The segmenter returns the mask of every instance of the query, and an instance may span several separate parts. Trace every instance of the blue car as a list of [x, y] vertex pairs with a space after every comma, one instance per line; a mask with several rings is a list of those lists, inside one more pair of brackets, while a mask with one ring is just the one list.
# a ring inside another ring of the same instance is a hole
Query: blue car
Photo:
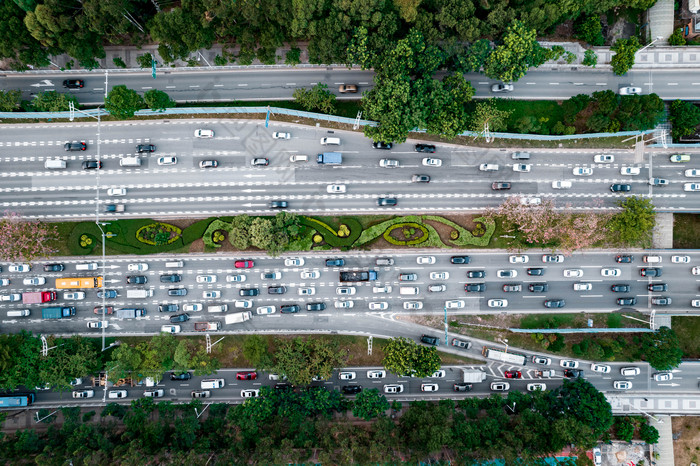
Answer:
[[113, 290], [109, 289], [111, 290], [98, 291], [97, 296], [100, 299], [104, 298], [109, 299], [113, 299], [118, 297], [118, 293], [117, 290]]
[[327, 267], [339, 267], [344, 266], [345, 263], [343, 258], [338, 258], [336, 259], [327, 259], [325, 263]]

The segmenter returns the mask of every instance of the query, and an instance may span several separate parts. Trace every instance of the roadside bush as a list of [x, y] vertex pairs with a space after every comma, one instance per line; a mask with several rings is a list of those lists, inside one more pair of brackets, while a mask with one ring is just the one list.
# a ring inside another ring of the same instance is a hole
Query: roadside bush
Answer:
[[686, 40], [684, 36], [683, 37], [683, 32], [681, 28], [677, 28], [668, 39], [669, 44], [672, 46], [682, 46], [686, 45]]
[[574, 25], [575, 32], [575, 36], [591, 45], [598, 46], [604, 45], [604, 37], [602, 34], [602, 24], [598, 15], [593, 15], [589, 16], [580, 16]]
[[126, 64], [121, 57], [114, 57], [113, 60], [114, 65], [120, 68], [126, 68], [127, 66]]
[[655, 427], [650, 425], [647, 423], [643, 423], [640, 427], [639, 431], [640, 439], [648, 444], [657, 444], [660, 436], [658, 431]]
[[[386, 241], [394, 245], [401, 246], [413, 246], [425, 242], [428, 238], [428, 230], [423, 225], [416, 223], [399, 223], [391, 226], [384, 231], [383, 236]], [[408, 236], [404, 230], [402, 235], [408, 239], [401, 240], [394, 237], [391, 234], [397, 230], [402, 230], [407, 228], [418, 229], [423, 233], [417, 238], [409, 239], [415, 235], [408, 231]]]
[[634, 431], [634, 425], [632, 421], [629, 417], [615, 417], [614, 427], [617, 438], [623, 441], [629, 442], [633, 439]]
[[597, 60], [598, 58], [596, 53], [592, 50], [586, 50], [584, 53], [584, 58], [582, 62], [583, 66], [589, 66], [593, 68], [595, 68], [597, 64]]

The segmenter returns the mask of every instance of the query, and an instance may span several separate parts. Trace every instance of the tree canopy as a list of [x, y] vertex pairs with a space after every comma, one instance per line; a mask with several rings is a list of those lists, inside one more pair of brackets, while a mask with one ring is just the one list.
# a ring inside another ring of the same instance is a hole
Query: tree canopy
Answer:
[[618, 205], [624, 210], [614, 215], [608, 224], [608, 229], [615, 234], [618, 242], [624, 245], [635, 245], [643, 247], [649, 243], [655, 223], [655, 214], [653, 205], [651, 199], [631, 196], [624, 200], [618, 201]]
[[420, 345], [404, 337], [398, 337], [390, 340], [384, 349], [385, 357], [382, 363], [387, 370], [399, 375], [414, 375], [418, 377], [426, 377], [439, 369], [441, 361], [436, 349], [437, 347]]
[[662, 371], [667, 371], [679, 366], [683, 355], [677, 335], [671, 328], [665, 326], [652, 333], [646, 333], [642, 335], [641, 351], [646, 359], [653, 368]]

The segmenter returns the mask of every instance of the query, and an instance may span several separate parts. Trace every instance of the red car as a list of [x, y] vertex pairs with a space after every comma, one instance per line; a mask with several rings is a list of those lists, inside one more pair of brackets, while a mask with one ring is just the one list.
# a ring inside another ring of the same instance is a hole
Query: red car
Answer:
[[257, 378], [257, 372], [253, 371], [246, 371], [242, 372], [237, 372], [236, 376], [237, 380], [256, 380]]
[[250, 268], [254, 267], [254, 262], [251, 260], [237, 260], [239, 261], [235, 261], [235, 268]]
[[504, 374], [506, 378], [518, 379], [522, 378], [522, 375], [520, 371], [505, 371]]
[[[109, 315], [113, 314], [114, 308], [113, 306], [106, 306], [106, 314]], [[94, 307], [94, 313], [97, 314], [102, 314], [102, 306], [98, 306]]]

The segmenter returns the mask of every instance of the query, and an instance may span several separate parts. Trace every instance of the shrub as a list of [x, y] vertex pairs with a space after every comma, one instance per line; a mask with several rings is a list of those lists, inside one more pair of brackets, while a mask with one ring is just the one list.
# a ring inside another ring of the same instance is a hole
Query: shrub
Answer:
[[141, 55], [137, 56], [136, 60], [140, 67], [141, 68], [151, 68], [152, 66], [153, 56], [149, 53], [148, 53]]
[[214, 64], [217, 66], [224, 66], [228, 64], [228, 60], [224, 57], [220, 55], [217, 54], [214, 59]]
[[121, 57], [115, 57], [114, 59], [113, 57], [113, 62], [115, 65], [116, 66], [120, 68], [126, 68], [127, 66], [126, 64]]
[[[417, 223], [399, 223], [391, 226], [384, 231], [383, 236], [385, 240], [394, 245], [403, 246], [411, 246], [423, 243], [428, 239], [429, 234], [426, 227]], [[413, 236], [414, 235], [403, 235], [407, 238], [406, 240], [398, 240], [391, 235], [394, 230], [409, 228], [419, 229], [422, 233], [422, 235], [415, 239], [407, 239]]]
[[149, 224], [142, 227], [137, 230], [136, 235], [137, 240], [143, 243], [154, 246], [159, 246], [169, 244], [179, 240], [183, 232], [177, 227], [166, 223], [156, 222], [158, 223]]
[[597, 60], [598, 58], [596, 53], [592, 50], [586, 50], [584, 54], [584, 58], [582, 62], [583, 66], [589, 66], [593, 68], [595, 68], [597, 64]]
[[677, 28], [672, 34], [669, 38], [668, 41], [671, 46], [682, 46], [686, 45], [686, 40], [684, 36], [681, 28]]
[[459, 238], [459, 233], [457, 230], [454, 230], [450, 231], [450, 239], [454, 241], [455, 240]]
[[659, 437], [659, 432], [655, 427], [645, 423], [640, 426], [639, 432], [641, 440], [649, 444], [654, 444], [658, 443]]
[[629, 442], [633, 439], [634, 429], [634, 425], [629, 417], [619, 418], [621, 417], [615, 417], [615, 431], [618, 439]]
[[285, 64], [294, 66], [301, 63], [300, 57], [301, 53], [301, 49], [295, 46], [285, 53]]

